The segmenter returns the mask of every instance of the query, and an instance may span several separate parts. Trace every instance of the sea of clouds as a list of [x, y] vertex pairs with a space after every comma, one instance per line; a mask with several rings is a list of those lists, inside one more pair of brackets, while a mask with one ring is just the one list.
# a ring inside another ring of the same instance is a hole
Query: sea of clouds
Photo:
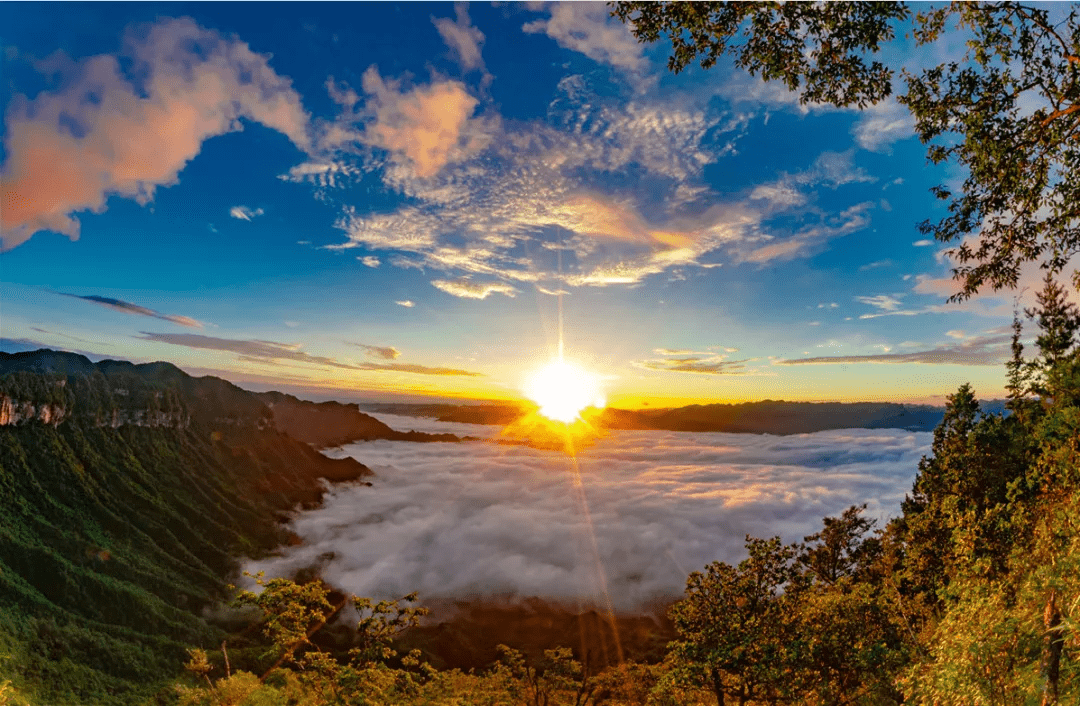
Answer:
[[[249, 563], [245, 570], [288, 576], [303, 568], [317, 567], [327, 582], [358, 595], [392, 599], [417, 590], [421, 601], [532, 597], [631, 612], [681, 594], [688, 573], [716, 560], [735, 563], [745, 557], [744, 535], [798, 540], [820, 529], [822, 517], [837, 515], [852, 504], [868, 504], [867, 514], [881, 520], [895, 515], [914, 478], [919, 458], [929, 452], [932, 434], [897, 430], [845, 430], [787, 436], [618, 430], [580, 453], [576, 464], [563, 453], [477, 441], [457, 444], [375, 441], [324, 451], [334, 457], [352, 456], [375, 470], [370, 485], [348, 484], [332, 487], [321, 508], [298, 513], [290, 527], [304, 542], [272, 557]], [[496, 437], [498, 428], [379, 414], [393, 428]]]

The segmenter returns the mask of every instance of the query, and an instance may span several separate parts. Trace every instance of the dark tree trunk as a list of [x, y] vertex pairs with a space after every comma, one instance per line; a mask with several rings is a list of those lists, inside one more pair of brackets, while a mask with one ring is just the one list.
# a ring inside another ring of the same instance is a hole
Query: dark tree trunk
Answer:
[[718, 706], [725, 706], [725, 694], [719, 670], [713, 669], [711, 673], [712, 688], [716, 697]]
[[1061, 613], [1057, 603], [1057, 592], [1052, 590], [1044, 611], [1044, 638], [1042, 672], [1044, 681], [1042, 706], [1052, 706], [1058, 704], [1058, 687], [1061, 655], [1063, 646], [1063, 637], [1058, 628], [1061, 622]]

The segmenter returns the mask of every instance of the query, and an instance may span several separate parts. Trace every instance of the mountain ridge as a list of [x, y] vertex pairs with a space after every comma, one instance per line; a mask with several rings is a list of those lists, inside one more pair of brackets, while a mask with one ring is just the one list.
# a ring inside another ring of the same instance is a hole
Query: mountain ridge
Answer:
[[[0, 427], [34, 420], [55, 425], [72, 418], [100, 426], [118, 427], [125, 425], [174, 427], [228, 425], [240, 428], [275, 429], [316, 447], [329, 447], [357, 441], [386, 440], [418, 442], [461, 442], [457, 435], [399, 431], [360, 411], [357, 405], [337, 402], [311, 403], [281, 392], [251, 392], [215, 376], [192, 377], [171, 363], [157, 362], [140, 364], [110, 359], [94, 363], [81, 354], [44, 350], [9, 354], [0, 352], [0, 375], [6, 379], [0, 390]], [[90, 389], [90, 397], [69, 395], [68, 384], [85, 377]]]
[[[608, 408], [587, 416], [589, 421], [613, 430], [748, 433], [786, 435], [845, 429], [902, 429], [908, 431], [932, 431], [944, 417], [944, 407], [886, 402], [796, 402], [764, 400], [756, 402], [696, 404], [675, 408], [628, 410]], [[447, 422], [506, 426], [536, 408], [526, 404], [476, 405], [379, 403], [360, 406], [368, 411], [431, 418]], [[1006, 407], [1003, 400], [987, 400], [980, 405], [984, 413], [1003, 413]]]

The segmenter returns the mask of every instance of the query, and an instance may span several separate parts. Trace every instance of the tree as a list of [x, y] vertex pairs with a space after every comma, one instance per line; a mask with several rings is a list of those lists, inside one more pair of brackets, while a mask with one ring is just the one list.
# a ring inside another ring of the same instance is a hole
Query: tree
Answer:
[[1023, 332], [1023, 324], [1020, 318], [1018, 309], [1014, 308], [1011, 345], [1011, 358], [1006, 364], [1007, 378], [1008, 408], [1015, 417], [1026, 419], [1032, 407], [1029, 397], [1032, 391], [1032, 365], [1023, 358], [1024, 347], [1021, 339]]
[[839, 518], [827, 517], [823, 520], [823, 530], [804, 539], [809, 544], [801, 547], [799, 563], [811, 571], [817, 581], [833, 587], [843, 579], [867, 573], [871, 570], [880, 553], [880, 543], [876, 538], [864, 536], [875, 526], [875, 521], [861, 516], [867, 505], [849, 507]]
[[792, 563], [795, 553], [792, 547], [782, 546], [778, 537], [766, 540], [749, 537], [745, 540], [749, 556], [736, 567], [715, 561], [702, 572], [694, 572], [688, 577], [685, 598], [671, 609], [669, 614], [680, 637], [671, 647], [689, 679], [698, 679], [708, 684], [721, 706], [729, 696], [741, 706], [751, 701], [776, 702], [787, 686], [784, 677], [789, 639], [782, 592], [796, 576]]
[[1048, 272], [1044, 279], [1044, 288], [1037, 295], [1037, 306], [1024, 311], [1028, 317], [1035, 320], [1040, 330], [1036, 342], [1041, 360], [1041, 368], [1047, 370], [1059, 364], [1068, 357], [1076, 343], [1076, 334], [1080, 329], [1080, 309], [1067, 300], [1066, 290], [1054, 280], [1052, 273]]
[[865, 107], [891, 95], [897, 70], [872, 59], [886, 43], [896, 40], [898, 26], [911, 22], [908, 35], [917, 46], [932, 43], [951, 27], [967, 36], [967, 50], [961, 58], [920, 71], [899, 70], [906, 89], [897, 100], [910, 111], [930, 162], [956, 164], [967, 173], [959, 193], [940, 185], [932, 191], [947, 204], [948, 215], [936, 222], [923, 221], [918, 229], [944, 243], [953, 243], [954, 274], [962, 289], [953, 299], [965, 299], [986, 286], [996, 289], [1016, 286], [1023, 263], [1036, 262], [1057, 273], [1080, 248], [1080, 11], [1074, 3], [1063, 20], [1053, 21], [1050, 9], [1015, 2], [955, 3], [912, 14], [905, 3], [653, 2], [612, 2], [612, 15], [629, 24], [638, 40], [651, 43], [666, 35], [673, 46], [668, 68], [678, 73], [696, 59], [708, 69], [724, 54], [733, 56], [736, 65], [766, 80], [781, 80], [790, 90], [800, 90], [800, 102]]
[[809, 576], [790, 596], [788, 608], [793, 614], [796, 670], [792, 677], [799, 686], [803, 703], [832, 705], [898, 701], [890, 680], [902, 657], [900, 629], [881, 577], [882, 541], [876, 534], [868, 536], [875, 522], [862, 516], [866, 505], [849, 507], [840, 517], [825, 517], [821, 531], [805, 538], [807, 544], [799, 545], [798, 564]]

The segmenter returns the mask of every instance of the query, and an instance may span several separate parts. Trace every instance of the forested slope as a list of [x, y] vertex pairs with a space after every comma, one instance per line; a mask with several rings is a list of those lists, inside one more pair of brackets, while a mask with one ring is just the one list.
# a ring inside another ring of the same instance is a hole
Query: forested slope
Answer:
[[44, 352], [0, 356], [0, 595], [0, 672], [44, 703], [125, 703], [150, 694], [184, 662], [185, 647], [217, 639], [220, 632], [201, 615], [206, 607], [227, 596], [226, 585], [239, 556], [261, 553], [289, 539], [277, 521], [281, 511], [320, 500], [322, 478], [356, 479], [370, 472], [352, 459], [332, 460], [273, 428], [269, 409], [255, 396], [217, 378], [192, 378], [169, 364], [138, 366], [113, 360], [95, 365], [80, 356]]

